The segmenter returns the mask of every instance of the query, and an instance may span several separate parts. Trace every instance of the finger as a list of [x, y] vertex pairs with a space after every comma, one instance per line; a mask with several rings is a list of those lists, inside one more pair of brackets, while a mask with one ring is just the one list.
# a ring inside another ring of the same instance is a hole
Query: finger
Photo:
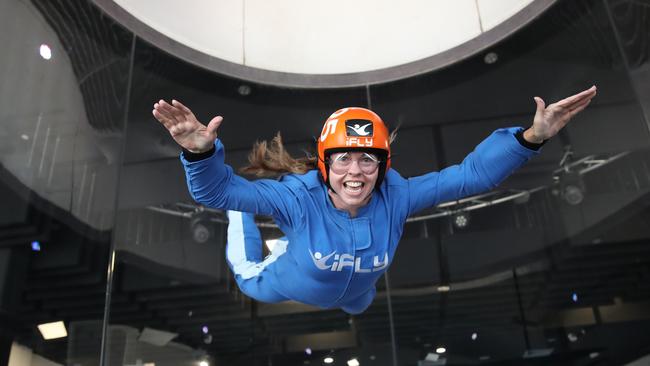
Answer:
[[168, 103], [169, 106], [172, 114], [174, 115], [175, 119], [179, 121], [179, 122], [183, 122], [187, 120], [189, 116], [180, 108], [174, 105], [173, 105], [174, 100], [173, 99], [171, 104]]
[[178, 108], [184, 113], [189, 115], [193, 115], [193, 112], [187, 107], [177, 100], [172, 100], [172, 105], [173, 105]]
[[534, 97], [534, 100], [536, 104], [536, 111], [539, 115], [540, 114], [544, 113], [545, 107], [545, 103], [543, 99], [539, 97]]
[[563, 108], [570, 108], [574, 104], [579, 103], [585, 99], [589, 99], [593, 98], [596, 94], [597, 90], [595, 86], [594, 86], [582, 92], [566, 98], [553, 104], [555, 104]]
[[159, 104], [165, 113], [167, 117], [173, 119], [177, 122], [182, 122], [183, 119], [178, 119], [177, 116], [176, 108], [165, 101], [161, 99], [159, 102]]
[[586, 102], [572, 110], [570, 113], [570, 118], [572, 118], [583, 110], [590, 104], [591, 100], [592, 99], [590, 99], [586, 101]]
[[219, 127], [223, 121], [223, 117], [221, 116], [215, 116], [209, 123], [207, 127], [207, 130], [211, 135], [216, 136], [216, 131]]
[[154, 109], [169, 122], [174, 124], [178, 123], [172, 114], [165, 108], [163, 104], [159, 102], [154, 105]]
[[164, 115], [157, 109], [154, 109], [152, 112], [153, 116], [167, 128], [169, 129], [170, 127], [174, 125], [174, 122]]

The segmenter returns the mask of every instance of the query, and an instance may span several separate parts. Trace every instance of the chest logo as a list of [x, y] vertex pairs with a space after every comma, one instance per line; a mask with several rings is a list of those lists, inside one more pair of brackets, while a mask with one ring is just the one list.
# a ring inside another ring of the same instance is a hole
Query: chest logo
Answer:
[[353, 268], [354, 272], [359, 273], [368, 273], [381, 271], [388, 267], [388, 253], [385, 253], [383, 260], [381, 262], [378, 256], [374, 256], [372, 268], [361, 268], [361, 258], [346, 253], [340, 254], [333, 252], [325, 256], [318, 252], [313, 253], [309, 250], [310, 255], [314, 264], [319, 270], [340, 271], [347, 267]]

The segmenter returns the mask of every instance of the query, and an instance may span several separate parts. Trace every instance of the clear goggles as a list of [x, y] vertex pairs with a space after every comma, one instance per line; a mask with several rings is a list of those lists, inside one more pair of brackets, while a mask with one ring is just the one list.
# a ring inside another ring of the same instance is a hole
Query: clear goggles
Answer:
[[347, 173], [354, 162], [356, 161], [358, 166], [362, 173], [367, 174], [373, 174], [378, 168], [381, 161], [376, 155], [370, 153], [360, 152], [341, 152], [332, 154], [329, 158], [329, 165], [331, 171], [337, 174], [343, 174]]

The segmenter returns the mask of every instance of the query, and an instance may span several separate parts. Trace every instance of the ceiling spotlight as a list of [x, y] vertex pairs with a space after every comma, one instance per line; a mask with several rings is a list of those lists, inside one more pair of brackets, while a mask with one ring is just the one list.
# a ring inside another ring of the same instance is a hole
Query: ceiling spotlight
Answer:
[[348, 359], [347, 364], [349, 366], [360, 366], [360, 365], [359, 361], [355, 358], [353, 358], [349, 360]]
[[493, 64], [497, 62], [498, 60], [498, 54], [494, 52], [488, 52], [484, 57], [484, 62], [487, 64]]
[[250, 95], [252, 90], [250, 86], [245, 84], [243, 84], [239, 86], [237, 90], [239, 94], [243, 96], [247, 96]]
[[595, 358], [599, 357], [600, 353], [599, 355], [599, 352], [593, 352], [589, 354], [590, 359], [595, 359]]
[[333, 357], [328, 356], [323, 359], [323, 362], [327, 364], [332, 364], [334, 361]]
[[573, 302], [577, 302], [576, 303], [578, 302], [578, 297], [577, 293], [573, 293], [571, 298]]
[[472, 334], [471, 337], [472, 340], [476, 340], [478, 336], [476, 332]]
[[579, 172], [569, 171], [565, 171], [553, 178], [558, 186], [553, 190], [554, 194], [558, 195], [568, 204], [573, 206], [578, 205], [584, 200], [586, 191], [584, 182]]
[[464, 211], [459, 211], [461, 212], [456, 213], [452, 218], [454, 226], [459, 229], [463, 229], [467, 227], [469, 223], [470, 218], [469, 217], [469, 213]]
[[308, 348], [305, 349], [305, 353], [308, 355], [311, 355], [312, 353], [312, 349], [308, 347]]
[[441, 354], [442, 354], [446, 352], [446, 348], [442, 347], [439, 347], [436, 349], [436, 353]]
[[214, 228], [210, 220], [210, 215], [203, 211], [198, 211], [197, 213], [193, 214], [190, 223], [190, 228], [192, 237], [195, 242], [200, 244], [204, 244], [208, 242], [214, 235]]
[[563, 196], [566, 202], [570, 205], [579, 205], [584, 199], [584, 193], [582, 189], [578, 186], [574, 185], [568, 185], [564, 187]]
[[209, 366], [209, 363], [208, 362], [204, 360], [205, 361], [200, 361], [199, 364], [199, 366]]
[[52, 56], [52, 52], [50, 47], [46, 44], [41, 44], [39, 50], [39, 52], [42, 58], [46, 60], [50, 60]]
[[21, 134], [20, 138], [26, 141], [29, 140], [29, 135], [25, 134]]
[[67, 332], [63, 321], [56, 321], [58, 322], [45, 323], [37, 326], [42, 336], [46, 340], [55, 339], [60, 338], [67, 337]]
[[202, 329], [202, 333], [204, 334], [208, 334], [209, 332], [209, 328], [207, 326], [203, 326]]

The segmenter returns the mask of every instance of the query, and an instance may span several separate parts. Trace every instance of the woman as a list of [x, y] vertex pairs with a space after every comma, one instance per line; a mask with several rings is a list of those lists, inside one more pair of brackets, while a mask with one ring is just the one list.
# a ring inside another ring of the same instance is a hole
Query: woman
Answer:
[[408, 216], [443, 201], [453, 200], [492, 189], [531, 157], [537, 154], [543, 142], [555, 135], [575, 115], [587, 106], [596, 93], [596, 86], [546, 107], [542, 99], [536, 97], [537, 109], [532, 128], [500, 128], [482, 142], [458, 165], [406, 180], [391, 168], [390, 137], [385, 124], [374, 112], [361, 108], [344, 108], [331, 115], [325, 123], [318, 144], [317, 162], [292, 159], [285, 153], [279, 140], [268, 150], [265, 143], [257, 146], [251, 155], [250, 171], [262, 172], [272, 170], [290, 172], [279, 180], [260, 179], [252, 182], [236, 175], [224, 162], [225, 147], [217, 137], [217, 130], [224, 118], [215, 116], [206, 127], [198, 121], [189, 108], [177, 101], [170, 104], [162, 100], [154, 105], [153, 115], [165, 126], [178, 144], [186, 150], [181, 155], [190, 192], [196, 201], [211, 207], [273, 216], [277, 224], [286, 236], [266, 259], [262, 260], [261, 240], [251, 215], [231, 211], [227, 255], [238, 284], [244, 293], [262, 302], [277, 302], [290, 299], [325, 308], [340, 308], [351, 314], [363, 313], [375, 296], [375, 283], [391, 262]]

